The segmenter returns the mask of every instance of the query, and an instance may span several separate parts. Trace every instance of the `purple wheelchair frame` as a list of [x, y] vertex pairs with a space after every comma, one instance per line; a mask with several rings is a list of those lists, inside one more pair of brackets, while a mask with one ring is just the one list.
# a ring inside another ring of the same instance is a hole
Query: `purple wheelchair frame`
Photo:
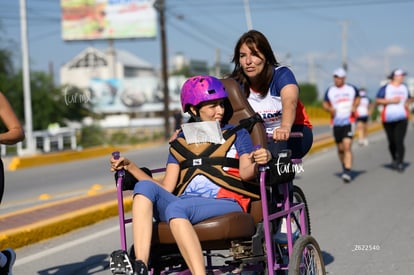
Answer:
[[[265, 181], [266, 177], [266, 166], [261, 166], [259, 169], [260, 190], [262, 201], [263, 223], [266, 250], [267, 266], [268, 270], [288, 270], [288, 264], [282, 264], [276, 263], [275, 257], [276, 258], [274, 242], [270, 230], [271, 226], [271, 222], [277, 219], [285, 217], [287, 221], [290, 221], [293, 213], [297, 211], [300, 211], [299, 219], [301, 235], [306, 235], [308, 231], [305, 219], [305, 206], [304, 202], [294, 203], [290, 201], [289, 192], [289, 183], [284, 183], [282, 184], [283, 201], [278, 203], [276, 207], [284, 209], [275, 213], [269, 214], [268, 207], [268, 201], [266, 191], [266, 185]], [[126, 231], [125, 225], [132, 222], [132, 218], [125, 218], [123, 199], [123, 187], [122, 189], [123, 170], [117, 172], [118, 174], [118, 178], [116, 184], [118, 204], [119, 224], [121, 248], [125, 251], [127, 251]], [[292, 230], [291, 222], [286, 222], [287, 232], [287, 245], [289, 258], [291, 257], [293, 249], [294, 240]], [[165, 172], [166, 168], [151, 169], [152, 174]], [[292, 164], [301, 164], [301, 159], [292, 159]], [[211, 259], [207, 259], [207, 267], [213, 267]], [[119, 152], [114, 152], [113, 154], [114, 158], [119, 157]], [[179, 274], [187, 274], [189, 273], [183, 272]]]

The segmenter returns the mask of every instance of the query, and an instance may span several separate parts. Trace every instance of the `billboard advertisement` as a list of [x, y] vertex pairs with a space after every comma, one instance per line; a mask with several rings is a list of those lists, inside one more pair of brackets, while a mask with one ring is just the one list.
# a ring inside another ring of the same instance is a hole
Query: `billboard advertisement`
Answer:
[[[112, 79], [94, 78], [90, 80], [88, 91], [88, 97], [91, 101], [95, 113], [117, 113], [140, 112], [151, 112], [164, 110], [163, 93], [160, 79], [156, 76], [152, 77], [142, 77], [119, 79]], [[180, 90], [182, 85], [186, 79], [184, 76], [171, 76], [168, 83], [169, 87], [169, 106], [172, 111], [177, 108], [181, 109], [180, 100]]]
[[140, 38], [155, 38], [157, 31], [157, 16], [156, 11], [153, 5], [154, 0], [61, 0], [61, 14], [62, 38], [67, 41], [76, 40], [113, 39]]

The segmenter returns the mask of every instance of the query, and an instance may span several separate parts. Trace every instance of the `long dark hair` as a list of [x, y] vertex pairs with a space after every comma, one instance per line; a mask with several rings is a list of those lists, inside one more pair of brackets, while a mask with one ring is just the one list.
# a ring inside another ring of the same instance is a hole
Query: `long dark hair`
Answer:
[[273, 76], [274, 68], [280, 65], [275, 56], [272, 49], [270, 44], [266, 37], [260, 32], [256, 30], [250, 30], [242, 35], [239, 39], [235, 46], [234, 50], [234, 54], [231, 62], [235, 64], [233, 71], [230, 76], [230, 77], [234, 79], [244, 86], [244, 92], [247, 98], [250, 93], [250, 81], [244, 73], [241, 66], [239, 61], [240, 53], [240, 49], [243, 44], [246, 44], [249, 49], [253, 52], [257, 50], [264, 55], [265, 60], [266, 64], [264, 68], [259, 77], [262, 79], [260, 86], [256, 88], [258, 93], [260, 93], [263, 97], [267, 94], [272, 77]]

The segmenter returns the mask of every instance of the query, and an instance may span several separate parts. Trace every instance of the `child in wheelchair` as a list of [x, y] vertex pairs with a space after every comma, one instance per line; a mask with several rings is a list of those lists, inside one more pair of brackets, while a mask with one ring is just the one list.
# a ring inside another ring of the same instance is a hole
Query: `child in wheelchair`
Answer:
[[135, 259], [131, 259], [125, 251], [115, 251], [111, 254], [110, 267], [113, 274], [148, 274], [148, 267], [153, 229], [153, 218], [158, 221], [167, 222], [181, 254], [191, 273], [195, 275], [206, 275], [204, 259], [201, 245], [193, 225], [210, 218], [233, 212], [246, 212], [252, 199], [260, 199], [258, 185], [254, 182], [258, 172], [258, 166], [267, 164], [272, 158], [271, 153], [265, 148], [255, 149], [248, 131], [242, 127], [232, 126], [227, 123], [232, 114], [232, 110], [225, 87], [219, 79], [209, 76], [196, 76], [188, 79], [184, 84], [181, 91], [181, 103], [184, 112], [188, 112], [191, 117], [189, 124], [207, 122], [211, 124], [217, 123], [221, 137], [221, 141], [215, 143], [206, 136], [201, 137], [201, 142], [188, 141], [184, 133], [180, 132], [175, 140], [171, 142], [164, 179], [157, 181], [131, 161], [123, 157], [111, 159], [111, 171], [125, 170], [139, 181], [134, 188], [132, 215], [132, 222]]

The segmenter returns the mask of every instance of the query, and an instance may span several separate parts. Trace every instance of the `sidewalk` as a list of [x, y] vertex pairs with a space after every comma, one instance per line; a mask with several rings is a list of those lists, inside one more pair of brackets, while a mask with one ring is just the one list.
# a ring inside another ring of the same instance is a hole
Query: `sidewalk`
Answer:
[[[76, 229], [87, 226], [108, 218], [113, 217], [118, 215], [116, 189], [113, 190], [64, 200], [15, 212], [10, 214], [0, 215], [0, 247], [12, 247], [15, 249], [69, 232]], [[331, 133], [327, 133], [316, 136], [310, 154], [335, 145]], [[132, 200], [130, 194], [125, 193], [124, 206], [125, 212], [129, 212], [132, 207]], [[375, 132], [382, 129], [382, 125], [378, 124], [373, 124], [369, 129], [369, 133]], [[107, 150], [112, 151], [110, 147], [103, 148], [105, 155]], [[36, 163], [36, 160], [30, 160], [30, 163]], [[81, 158], [85, 154], [80, 154]], [[47, 161], [51, 161], [49, 156]], [[65, 162], [68, 159], [63, 158]], [[37, 163], [44, 164], [42, 162]]]

